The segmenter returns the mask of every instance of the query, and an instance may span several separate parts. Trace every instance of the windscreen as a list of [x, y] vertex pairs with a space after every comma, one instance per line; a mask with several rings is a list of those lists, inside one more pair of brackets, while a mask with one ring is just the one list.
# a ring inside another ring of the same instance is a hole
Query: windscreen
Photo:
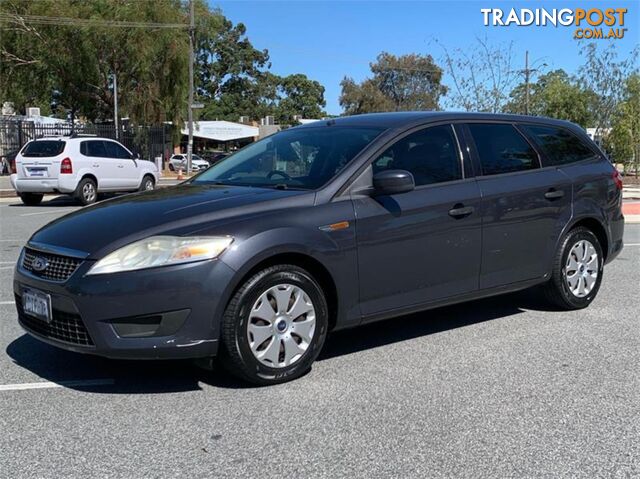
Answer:
[[298, 189], [317, 189], [337, 175], [361, 150], [375, 139], [384, 130], [376, 128], [328, 126], [320, 127], [295, 128], [277, 133], [249, 146], [214, 165], [191, 181], [195, 184], [208, 183], [263, 187], [272, 187]]
[[21, 153], [23, 157], [53, 157], [61, 154], [64, 150], [66, 142], [57, 140], [47, 140], [43, 141], [33, 141], [27, 144]]

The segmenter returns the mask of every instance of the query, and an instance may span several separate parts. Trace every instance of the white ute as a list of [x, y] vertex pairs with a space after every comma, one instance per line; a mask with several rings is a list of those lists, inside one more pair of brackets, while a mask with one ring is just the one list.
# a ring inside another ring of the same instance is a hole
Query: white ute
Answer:
[[72, 137], [45, 138], [29, 141], [15, 158], [16, 174], [11, 175], [11, 184], [26, 205], [36, 205], [40, 203], [44, 193], [57, 193], [74, 195], [82, 205], [87, 205], [96, 201], [98, 193], [107, 192], [125, 192], [149, 190], [154, 188], [158, 179], [158, 172], [154, 163], [136, 158], [129, 150], [115, 140], [96, 137]]

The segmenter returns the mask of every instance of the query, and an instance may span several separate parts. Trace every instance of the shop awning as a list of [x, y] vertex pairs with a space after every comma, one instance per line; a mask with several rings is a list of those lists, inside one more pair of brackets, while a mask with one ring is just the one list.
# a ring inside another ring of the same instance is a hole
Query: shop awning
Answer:
[[[200, 121], [194, 123], [194, 137], [208, 139], [218, 141], [227, 141], [245, 138], [257, 137], [259, 134], [259, 128], [243, 124], [226, 121]], [[188, 135], [188, 129], [186, 123], [182, 131], [182, 135]]]

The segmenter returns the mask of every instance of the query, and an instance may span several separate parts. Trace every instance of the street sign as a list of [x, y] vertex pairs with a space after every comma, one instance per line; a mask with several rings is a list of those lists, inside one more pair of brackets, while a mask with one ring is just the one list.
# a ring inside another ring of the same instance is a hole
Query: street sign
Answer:
[[192, 109], [203, 109], [204, 107], [204, 103], [193, 103], [191, 106]]

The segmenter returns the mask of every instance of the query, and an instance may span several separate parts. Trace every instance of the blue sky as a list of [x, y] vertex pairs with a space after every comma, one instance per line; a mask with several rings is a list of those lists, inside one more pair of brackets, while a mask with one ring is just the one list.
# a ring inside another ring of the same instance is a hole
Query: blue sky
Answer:
[[572, 38], [575, 27], [532, 26], [484, 27], [480, 8], [500, 8], [507, 11], [512, 8], [628, 8], [624, 25], [628, 29], [623, 40], [615, 40], [621, 56], [626, 56], [631, 49], [640, 42], [640, 2], [562, 1], [535, 1], [521, 2], [490, 0], [468, 1], [285, 1], [209, 0], [211, 6], [218, 6], [233, 23], [241, 22], [246, 25], [248, 37], [255, 47], [269, 50], [273, 72], [280, 75], [303, 73], [325, 85], [326, 109], [330, 114], [339, 114], [340, 81], [346, 75], [360, 81], [370, 74], [369, 65], [382, 50], [398, 55], [409, 53], [431, 54], [437, 59], [442, 57], [442, 50], [436, 40], [451, 49], [468, 47], [474, 44], [476, 37], [488, 38], [492, 44], [514, 42], [514, 50], [518, 63], [517, 68], [524, 68], [524, 50], [530, 50], [530, 60], [548, 64], [547, 69], [562, 68], [571, 73], [575, 72], [582, 62], [577, 41]]

